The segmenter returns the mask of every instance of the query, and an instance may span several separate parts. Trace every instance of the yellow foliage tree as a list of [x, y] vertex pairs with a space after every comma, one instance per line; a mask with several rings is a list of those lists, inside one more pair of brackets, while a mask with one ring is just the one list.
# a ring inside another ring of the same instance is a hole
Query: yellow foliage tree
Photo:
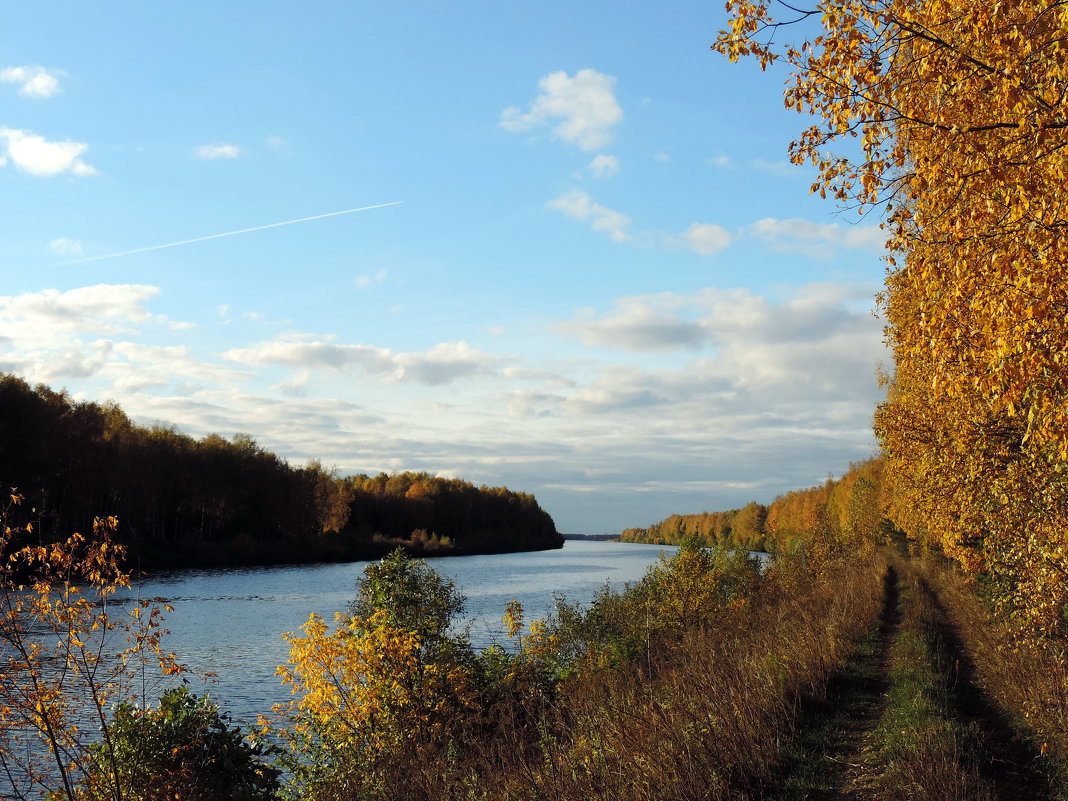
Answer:
[[118, 759], [111, 740], [110, 708], [116, 703], [135, 700], [135, 689], [147, 675], [182, 673], [174, 656], [161, 650], [161, 609], [144, 600], [117, 614], [109, 600], [119, 588], [129, 587], [129, 575], [119, 568], [123, 548], [112, 541], [116, 519], [97, 519], [91, 538], [76, 534], [61, 542], [33, 545], [34, 524], [22, 510], [23, 497], [15, 490], [0, 515], [0, 777], [0, 796], [17, 800], [41, 797], [71, 801], [118, 801], [130, 797], [119, 778]]
[[[713, 46], [730, 57], [755, 56], [763, 66], [782, 61], [792, 73], [785, 104], [817, 118], [791, 147], [792, 161], [814, 163], [820, 174], [812, 189], [863, 209], [885, 203], [890, 256], [883, 303], [896, 369], [888, 399], [879, 412], [876, 426], [884, 445], [900, 524], [940, 545], [968, 570], [988, 572], [996, 581], [1002, 602], [1032, 630], [1050, 635], [1068, 635], [1068, 285], [1064, 278], [1068, 255], [1068, 113], [1068, 6], [1053, 0], [1015, 0], [1011, 3], [964, 0], [847, 0], [803, 10], [784, 4], [782, 16], [773, 15], [769, 0], [730, 0], [731, 24]], [[771, 44], [772, 33], [795, 22], [803, 41], [778, 48]], [[834, 145], [857, 138], [857, 158], [829, 152]]]
[[283, 634], [290, 647], [290, 663], [277, 668], [280, 678], [292, 689], [293, 700], [275, 710], [289, 722], [277, 732], [288, 744], [292, 788], [299, 798], [388, 797], [412, 762], [427, 762], [440, 757], [454, 743], [474, 708], [475, 689], [463, 641], [447, 632], [453, 615], [464, 603], [453, 585], [418, 560], [410, 560], [400, 551], [366, 569], [352, 613], [336, 613], [333, 630], [319, 615], [311, 615], [299, 634]]
[[683, 630], [712, 624], [719, 613], [744, 606], [748, 602], [759, 579], [757, 564], [745, 551], [718, 550], [702, 547], [696, 540], [687, 540], [671, 556], [661, 553], [659, 561], [649, 569], [642, 583], [652, 600], [651, 608], [655, 609], [658, 617], [657, 626], [669, 629]]

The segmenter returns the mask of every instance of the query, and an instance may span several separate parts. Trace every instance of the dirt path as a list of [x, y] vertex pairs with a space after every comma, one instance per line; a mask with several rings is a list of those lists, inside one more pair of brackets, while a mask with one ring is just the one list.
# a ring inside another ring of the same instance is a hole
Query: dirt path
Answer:
[[[859, 646], [853, 660], [829, 684], [825, 700], [805, 702], [798, 713], [800, 723], [792, 742], [786, 747], [776, 789], [766, 795], [772, 801], [859, 801], [873, 797], [869, 789], [880, 769], [864, 762], [864, 752], [878, 738], [877, 727], [887, 709], [892, 646], [902, 630], [901, 577], [891, 566], [884, 579], [884, 598], [878, 626]], [[945, 687], [949, 688], [949, 708], [943, 712], [956, 728], [967, 735], [961, 747], [975, 760], [967, 762], [979, 773], [972, 781], [973, 790], [995, 801], [1046, 801], [1053, 797], [1048, 779], [1036, 766], [1041, 763], [1033, 749], [1014, 736], [1012, 728], [976, 682], [975, 669], [945, 606], [930, 586], [921, 579], [915, 585], [935, 613], [936, 659]], [[935, 787], [923, 788], [924, 778], [919, 776], [916, 784], [900, 788], [901, 797], [941, 799]], [[915, 588], [905, 602], [917, 603]]]
[[825, 700], [805, 703], [799, 711], [800, 724], [783, 764], [779, 789], [768, 797], [778, 801], [841, 801], [864, 798], [854, 787], [859, 770], [861, 751], [867, 735], [874, 727], [883, 709], [890, 647], [900, 625], [898, 573], [891, 566], [884, 577], [883, 604], [877, 629], [859, 645], [854, 659], [829, 683]]

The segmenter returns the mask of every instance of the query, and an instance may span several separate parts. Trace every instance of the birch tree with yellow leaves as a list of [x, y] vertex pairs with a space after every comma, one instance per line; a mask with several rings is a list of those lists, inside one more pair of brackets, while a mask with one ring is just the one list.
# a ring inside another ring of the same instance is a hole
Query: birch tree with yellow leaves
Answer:
[[117, 589], [129, 586], [129, 575], [119, 568], [124, 549], [110, 538], [117, 522], [112, 518], [96, 520], [92, 535], [74, 534], [61, 542], [37, 543], [32, 511], [25, 509], [23, 496], [14, 490], [0, 513], [0, 776], [0, 796], [16, 800], [44, 798], [68, 801], [120, 801], [139, 798], [121, 777], [122, 759], [112, 738], [111, 706], [140, 698], [145, 677], [181, 673], [182, 667], [162, 647], [161, 608], [146, 601], [122, 609], [110, 602]]
[[[713, 48], [732, 58], [754, 56], [763, 67], [783, 63], [790, 72], [785, 104], [815, 119], [790, 147], [793, 162], [814, 164], [820, 175], [811, 189], [858, 210], [882, 210], [888, 235], [888, 273], [881, 301], [896, 365], [887, 396], [876, 417], [900, 523], [914, 536], [930, 538], [971, 572], [984, 572], [996, 583], [1000, 604], [1032, 634], [1068, 636], [1068, 268], [1068, 5], [1050, 0], [844, 0], [803, 8], [761, 0], [729, 0], [730, 28], [720, 34]], [[802, 35], [800, 44], [776, 46], [784, 27]]]

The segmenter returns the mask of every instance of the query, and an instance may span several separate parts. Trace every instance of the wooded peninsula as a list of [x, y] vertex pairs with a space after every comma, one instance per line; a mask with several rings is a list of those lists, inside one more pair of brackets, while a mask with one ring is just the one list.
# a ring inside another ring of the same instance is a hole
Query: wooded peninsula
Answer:
[[135, 425], [117, 404], [76, 401], [41, 384], [33, 387], [14, 375], [0, 374], [0, 480], [6, 488], [17, 488], [27, 499], [20, 512], [33, 524], [33, 541], [50, 542], [73, 531], [90, 531], [95, 517], [115, 516], [119, 520], [116, 539], [127, 547], [130, 564], [146, 568], [263, 564], [376, 559], [400, 545], [419, 555], [511, 552], [561, 547], [563, 541], [550, 517], [530, 494], [416, 473], [340, 476], [314, 461], [297, 468], [242, 433], [229, 440], [214, 434], [198, 439], [163, 425]]

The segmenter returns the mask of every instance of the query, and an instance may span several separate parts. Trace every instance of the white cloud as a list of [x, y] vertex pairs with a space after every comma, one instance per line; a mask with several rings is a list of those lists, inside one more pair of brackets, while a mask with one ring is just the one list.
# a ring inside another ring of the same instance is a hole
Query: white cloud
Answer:
[[577, 335], [585, 344], [594, 347], [643, 351], [661, 350], [682, 347], [697, 348], [707, 341], [707, 332], [700, 322], [686, 319], [678, 315], [676, 297], [666, 293], [661, 295], [619, 298], [613, 311], [599, 318], [591, 308], [580, 311], [577, 320], [555, 324], [553, 328], [561, 333]]
[[0, 127], [0, 138], [6, 151], [6, 156], [15, 166], [32, 175], [44, 177], [50, 177], [66, 171], [82, 177], [97, 174], [97, 170], [79, 158], [88, 148], [87, 144], [70, 141], [52, 142], [30, 131]]
[[439, 343], [423, 352], [397, 354], [396, 380], [400, 382], [412, 382], [434, 386], [449, 383], [457, 379], [493, 374], [502, 359], [472, 348], [463, 341], [455, 343]]
[[145, 308], [145, 303], [159, 294], [161, 290], [155, 286], [132, 284], [114, 285], [101, 284], [68, 290], [64, 292], [54, 289], [14, 296], [0, 296], [0, 334], [16, 337], [31, 333], [48, 341], [47, 330], [110, 335], [129, 329], [130, 324], [143, 323], [156, 318]]
[[772, 162], [762, 158], [758, 158], [750, 162], [752, 166], [760, 170], [777, 176], [784, 177], [795, 176], [801, 174], [798, 169], [798, 165], [783, 161]]
[[[631, 350], [635, 352], [704, 347], [716, 348], [717, 361], [729, 360], [732, 353], [779, 347], [802, 348], [816, 347], [827, 340], [857, 335], [868, 340], [865, 348], [880, 341], [882, 325], [868, 312], [875, 288], [841, 284], [812, 284], [794, 290], [786, 300], [773, 302], [746, 289], [724, 289], [712, 287], [693, 293], [663, 293], [617, 298], [612, 310], [600, 315], [591, 309], [580, 310], [574, 320], [554, 324], [553, 329], [563, 334], [577, 337], [591, 347]], [[760, 371], [759, 362], [753, 362], [746, 370]], [[737, 357], [737, 366], [744, 366], [745, 358]]]
[[189, 328], [190, 324], [171, 320], [165, 316], [151, 313], [145, 305], [160, 293], [159, 287], [133, 284], [113, 285], [102, 284], [63, 291], [51, 289], [14, 296], [0, 296], [0, 369], [16, 371], [31, 379], [48, 382], [79, 378], [104, 378], [116, 387], [138, 388], [167, 385], [179, 378], [189, 380], [224, 379], [232, 382], [242, 376], [232, 368], [222, 368], [197, 362], [179, 346], [147, 346], [132, 341], [146, 325], [153, 327], [153, 334]]
[[51, 71], [39, 66], [19, 66], [0, 69], [0, 82], [16, 84], [20, 84], [19, 94], [32, 98], [48, 98], [60, 92], [59, 78], [64, 72], [56, 70]]
[[312, 369], [317, 368], [342, 369], [355, 365], [373, 372], [384, 372], [391, 367], [391, 351], [366, 345], [343, 345], [319, 341], [309, 341], [305, 338], [267, 341], [245, 348], [230, 349], [222, 354], [226, 359], [251, 366], [277, 365], [286, 367]]
[[597, 178], [606, 178], [614, 176], [619, 172], [620, 166], [618, 158], [616, 156], [604, 154], [599, 154], [592, 159], [586, 168]]
[[358, 289], [367, 289], [373, 286], [381, 285], [387, 280], [388, 274], [386, 270], [382, 269], [377, 271], [374, 275], [364, 275], [358, 276], [355, 280], [355, 284]]
[[630, 238], [626, 230], [631, 221], [629, 217], [619, 212], [600, 205], [582, 190], [575, 189], [561, 195], [548, 203], [547, 207], [560, 211], [567, 216], [577, 220], [588, 222], [594, 230], [606, 233], [616, 242], [624, 242]]
[[670, 161], [670, 157], [667, 153], [659, 152], [653, 155], [653, 159], [659, 163], [667, 163]]
[[224, 159], [233, 159], [239, 157], [242, 153], [242, 149], [238, 146], [230, 144], [218, 144], [214, 145], [206, 145], [199, 147], [195, 150], [195, 154], [198, 158], [207, 160]]
[[73, 239], [65, 237], [61, 237], [49, 241], [49, 247], [53, 253], [62, 256], [75, 257], [84, 255], [84, 247], [83, 243]]
[[732, 238], [730, 233], [722, 227], [711, 223], [693, 223], [682, 235], [688, 247], [695, 252], [702, 255], [713, 255], [725, 249], [731, 244]]
[[708, 162], [713, 165], [722, 168], [727, 168], [732, 166], [732, 161], [727, 155], [719, 155], [708, 158]]
[[288, 143], [283, 137], [272, 134], [266, 138], [266, 143], [271, 150], [280, 151], [287, 149]]
[[592, 69], [582, 69], [571, 78], [565, 71], [557, 71], [543, 77], [538, 84], [540, 92], [525, 113], [515, 107], [506, 108], [501, 116], [499, 126], [511, 132], [524, 132], [554, 123], [553, 136], [585, 150], [595, 150], [609, 143], [613, 137], [612, 128], [622, 120], [623, 113], [613, 93], [615, 78]]
[[411, 383], [438, 386], [463, 378], [492, 375], [504, 360], [472, 348], [466, 342], [440, 343], [422, 352], [395, 352], [391, 349], [359, 344], [337, 344], [320, 340], [312, 341], [306, 335], [264, 342], [245, 348], [235, 348], [222, 353], [225, 359], [251, 366], [279, 366], [302, 370], [325, 369], [340, 371], [353, 367], [369, 374], [382, 375], [389, 383]]
[[847, 225], [820, 223], [798, 218], [788, 219], [764, 218], [747, 227], [746, 233], [764, 242], [777, 251], [789, 253], [800, 253], [814, 258], [831, 259], [839, 249], [861, 249], [880, 254], [884, 249], [887, 235], [879, 226]]

